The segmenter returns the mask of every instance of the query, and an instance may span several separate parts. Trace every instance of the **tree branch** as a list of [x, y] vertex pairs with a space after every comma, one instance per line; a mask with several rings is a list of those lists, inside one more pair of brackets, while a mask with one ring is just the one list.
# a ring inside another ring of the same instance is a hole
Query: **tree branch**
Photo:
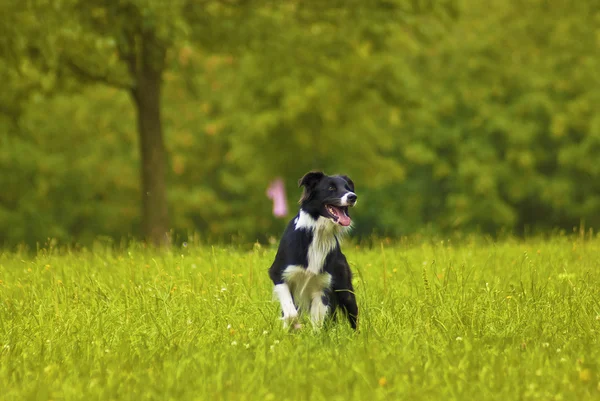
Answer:
[[121, 89], [127, 90], [131, 90], [133, 86], [124, 82], [119, 82], [114, 80], [109, 77], [107, 73], [102, 75], [100, 74], [94, 73], [78, 65], [74, 61], [70, 59], [66, 59], [65, 64], [77, 75], [79, 75], [79, 77], [90, 81], [103, 83], [109, 86]]

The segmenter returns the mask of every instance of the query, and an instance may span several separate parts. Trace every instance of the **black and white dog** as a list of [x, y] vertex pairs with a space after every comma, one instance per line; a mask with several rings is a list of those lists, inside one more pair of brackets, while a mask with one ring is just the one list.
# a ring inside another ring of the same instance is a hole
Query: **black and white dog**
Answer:
[[269, 274], [275, 286], [273, 290], [281, 305], [284, 326], [288, 326], [296, 320], [299, 312], [310, 313], [311, 321], [314, 327], [320, 327], [326, 316], [331, 315], [338, 307], [346, 313], [353, 329], [357, 328], [358, 308], [352, 284], [352, 273], [345, 257], [340, 248], [340, 242], [344, 234], [349, 231], [351, 223], [348, 208], [354, 206], [358, 198], [354, 191], [354, 184], [350, 178], [342, 175], [328, 176], [321, 172], [308, 172], [299, 182], [299, 186], [305, 186], [300, 202], [300, 210], [297, 216], [290, 221], [281, 239], [275, 259], [269, 270]]

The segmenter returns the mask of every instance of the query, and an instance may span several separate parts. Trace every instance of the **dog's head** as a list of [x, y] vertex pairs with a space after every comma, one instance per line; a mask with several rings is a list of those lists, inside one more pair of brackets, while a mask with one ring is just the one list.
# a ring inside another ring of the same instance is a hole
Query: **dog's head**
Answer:
[[354, 206], [357, 200], [357, 196], [354, 192], [354, 183], [350, 178], [344, 175], [327, 176], [322, 172], [309, 172], [299, 180], [299, 187], [304, 186], [304, 190], [301, 198], [299, 202], [303, 210], [316, 218], [320, 215], [342, 226], [348, 226], [352, 223], [347, 209]]

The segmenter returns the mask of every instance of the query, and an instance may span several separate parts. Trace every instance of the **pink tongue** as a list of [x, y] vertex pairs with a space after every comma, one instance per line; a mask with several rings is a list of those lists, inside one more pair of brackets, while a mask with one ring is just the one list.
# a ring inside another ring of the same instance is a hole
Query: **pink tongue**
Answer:
[[338, 223], [343, 226], [349, 226], [351, 223], [351, 218], [342, 210], [336, 207], [334, 207], [335, 210], [338, 217]]

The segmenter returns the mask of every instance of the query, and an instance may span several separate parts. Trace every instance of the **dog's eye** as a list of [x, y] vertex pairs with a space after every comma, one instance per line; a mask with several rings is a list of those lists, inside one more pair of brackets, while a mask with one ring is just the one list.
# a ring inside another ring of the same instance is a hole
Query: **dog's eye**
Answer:
[[329, 186], [328, 190], [331, 191], [335, 191], [336, 187], [335, 189], [335, 186]]

